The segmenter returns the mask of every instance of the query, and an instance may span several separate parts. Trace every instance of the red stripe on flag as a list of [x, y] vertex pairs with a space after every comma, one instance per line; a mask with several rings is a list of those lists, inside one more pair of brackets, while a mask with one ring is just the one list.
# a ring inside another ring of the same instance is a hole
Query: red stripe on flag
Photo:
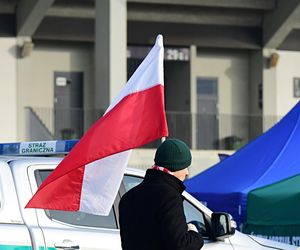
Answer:
[[32, 199], [26, 206], [26, 208], [30, 207], [48, 209], [58, 210], [62, 208], [62, 202], [63, 204], [63, 210], [70, 211], [78, 211], [80, 206], [80, 201], [82, 182], [83, 182], [84, 170], [85, 167], [80, 167], [76, 169], [50, 183], [44, 188], [39, 190], [37, 199]]
[[[29, 202], [26, 207], [41, 207], [51, 209], [72, 210], [77, 211], [80, 203], [80, 196], [82, 181], [82, 171], [77, 178], [77, 175], [80, 167], [84, 166], [89, 163], [116, 153], [139, 147], [161, 137], [168, 135], [168, 131], [164, 108], [163, 92], [164, 90], [163, 85], [159, 84], [149, 89], [131, 94], [122, 99], [117, 105], [104, 116], [96, 122], [65, 158], [48, 178], [44, 181], [39, 189]], [[57, 193], [56, 197], [47, 197], [48, 190], [51, 190], [51, 194]], [[61, 202], [60, 195], [65, 198], [67, 202]], [[66, 192], [71, 193], [66, 197]]]

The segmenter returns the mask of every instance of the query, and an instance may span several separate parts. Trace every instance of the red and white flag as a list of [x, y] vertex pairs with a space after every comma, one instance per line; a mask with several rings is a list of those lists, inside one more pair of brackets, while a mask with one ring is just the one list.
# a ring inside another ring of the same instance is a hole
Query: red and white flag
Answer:
[[157, 139], [168, 135], [168, 131], [164, 107], [163, 57], [164, 53], [162, 36], [158, 35], [155, 45], [116, 98], [111, 104], [105, 113], [86, 133], [46, 180], [42, 184], [26, 206], [26, 208], [39, 208], [55, 210], [80, 211], [93, 214], [108, 215], [118, 191], [127, 164], [131, 153], [131, 149], [136, 148]]

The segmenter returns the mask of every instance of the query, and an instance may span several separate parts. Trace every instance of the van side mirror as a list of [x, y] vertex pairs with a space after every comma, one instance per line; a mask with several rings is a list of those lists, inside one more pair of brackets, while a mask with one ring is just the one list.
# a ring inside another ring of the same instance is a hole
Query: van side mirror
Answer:
[[218, 212], [219, 213], [213, 213], [211, 219], [212, 228], [213, 234], [215, 239], [222, 240], [231, 236], [234, 235], [236, 226], [236, 224], [231, 215], [227, 213], [221, 212], [222, 213]]

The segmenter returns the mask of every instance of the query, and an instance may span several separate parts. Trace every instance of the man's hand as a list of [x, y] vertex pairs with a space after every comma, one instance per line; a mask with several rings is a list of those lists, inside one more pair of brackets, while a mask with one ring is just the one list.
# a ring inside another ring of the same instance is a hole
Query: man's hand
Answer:
[[191, 223], [189, 223], [187, 224], [188, 228], [188, 231], [194, 231], [198, 233], [198, 231], [195, 225]]

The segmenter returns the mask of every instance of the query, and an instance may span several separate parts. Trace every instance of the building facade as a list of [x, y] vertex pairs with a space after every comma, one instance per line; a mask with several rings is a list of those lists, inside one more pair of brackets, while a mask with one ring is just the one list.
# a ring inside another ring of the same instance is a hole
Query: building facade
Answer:
[[[259, 1], [211, 1], [131, 0], [75, 1], [71, 2], [62, 0], [4, 1], [0, 2], [0, 72], [2, 76], [0, 86], [0, 110], [2, 117], [0, 127], [0, 142], [14, 141], [79, 138], [103, 113], [112, 99], [126, 82], [150, 49], [158, 33], [164, 34], [165, 52], [165, 100], [170, 136], [180, 138], [187, 142], [193, 150], [195, 173], [200, 171], [218, 161], [218, 152], [232, 152], [249, 142], [271, 126], [283, 116], [298, 102], [300, 95], [300, 36], [298, 19], [300, 6], [300, 1], [263, 0]], [[141, 149], [136, 150], [131, 160], [131, 165], [145, 167], [152, 163], [154, 149], [159, 142], [154, 142]]]

